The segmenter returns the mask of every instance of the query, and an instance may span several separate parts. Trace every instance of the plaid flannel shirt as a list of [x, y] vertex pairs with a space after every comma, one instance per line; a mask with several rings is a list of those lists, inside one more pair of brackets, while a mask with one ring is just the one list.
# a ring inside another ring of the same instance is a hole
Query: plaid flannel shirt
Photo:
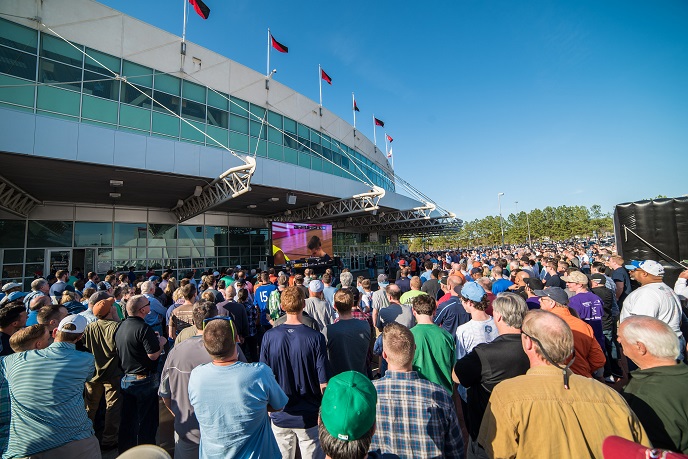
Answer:
[[385, 377], [373, 382], [378, 393], [376, 428], [370, 449], [395, 454], [402, 458], [464, 458], [464, 444], [455, 409], [451, 397], [443, 387], [429, 381], [420, 379], [416, 371], [405, 372], [387, 371]]

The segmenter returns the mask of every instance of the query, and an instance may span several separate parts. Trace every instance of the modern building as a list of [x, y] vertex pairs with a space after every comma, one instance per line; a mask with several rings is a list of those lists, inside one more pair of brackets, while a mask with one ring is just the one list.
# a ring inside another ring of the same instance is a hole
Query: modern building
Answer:
[[0, 5], [0, 246], [1, 281], [20, 278], [27, 284], [38, 274], [61, 268], [103, 271], [134, 265], [141, 272], [149, 267], [187, 270], [239, 265], [255, 267], [270, 254], [269, 221], [318, 221], [334, 224], [334, 250], [346, 262], [367, 252], [387, 252], [401, 235], [438, 232], [460, 225], [460, 221], [418, 193], [400, 193], [411, 185], [397, 178], [383, 153], [351, 125], [307, 97], [236, 62], [188, 41], [182, 56], [181, 38], [91, 0], [70, 0], [68, 9], [61, 0], [5, 0]]

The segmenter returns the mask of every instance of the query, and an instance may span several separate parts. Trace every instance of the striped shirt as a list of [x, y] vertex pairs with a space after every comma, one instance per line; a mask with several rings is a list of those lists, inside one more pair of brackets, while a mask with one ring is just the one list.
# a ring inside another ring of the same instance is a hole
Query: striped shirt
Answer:
[[89, 353], [76, 351], [75, 344], [64, 342], [55, 342], [45, 349], [18, 353], [5, 357], [0, 363], [0, 377], [5, 377], [9, 383], [11, 408], [10, 434], [7, 451], [2, 458], [8, 459], [28, 456], [64, 445], [73, 441], [85, 439], [94, 435], [92, 424], [86, 413], [83, 395], [84, 385], [95, 373], [94, 356]]
[[388, 370], [383, 378], [373, 381], [378, 394], [376, 428], [370, 449], [397, 455], [401, 458], [464, 458], [463, 440], [452, 398], [442, 386], [419, 378], [416, 371], [400, 372]]

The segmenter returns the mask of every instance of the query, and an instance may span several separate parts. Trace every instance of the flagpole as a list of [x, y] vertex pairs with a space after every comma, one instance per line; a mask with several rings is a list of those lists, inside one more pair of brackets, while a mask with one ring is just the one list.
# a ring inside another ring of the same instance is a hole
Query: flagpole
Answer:
[[186, 50], [186, 44], [185, 40], [186, 36], [187, 16], [188, 4], [188, 0], [183, 0], [183, 24], [182, 39], [180, 51], [181, 59], [180, 71], [183, 72], [184, 70], [184, 66]]
[[266, 77], [269, 77], [270, 73], [270, 57], [271, 39], [270, 30], [268, 26], [267, 32], [268, 30], [267, 43], [267, 62]]
[[353, 125], [354, 131], [356, 128], [356, 121], [355, 98], [353, 91], [352, 94], [352, 103], [353, 121]]
[[375, 116], [373, 113], [373, 119], [374, 137], [374, 144], [376, 148], [376, 129]]
[[320, 111], [320, 116], [322, 116], [322, 71], [321, 66], [319, 63], [318, 78], [319, 83], [320, 103], [320, 108], [319, 113]]
[[384, 132], [385, 140], [385, 153], [387, 156], [388, 152], [388, 144], [386, 131]]

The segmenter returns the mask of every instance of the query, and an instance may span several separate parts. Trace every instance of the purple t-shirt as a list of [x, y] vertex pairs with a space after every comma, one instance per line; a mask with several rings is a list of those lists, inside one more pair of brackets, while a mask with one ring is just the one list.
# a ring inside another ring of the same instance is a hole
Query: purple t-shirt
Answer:
[[569, 299], [569, 307], [573, 309], [578, 313], [579, 317], [591, 326], [597, 340], [602, 348], [605, 348], [602, 322], [602, 318], [604, 313], [603, 302], [598, 296], [591, 292], [583, 292], [575, 295]]

